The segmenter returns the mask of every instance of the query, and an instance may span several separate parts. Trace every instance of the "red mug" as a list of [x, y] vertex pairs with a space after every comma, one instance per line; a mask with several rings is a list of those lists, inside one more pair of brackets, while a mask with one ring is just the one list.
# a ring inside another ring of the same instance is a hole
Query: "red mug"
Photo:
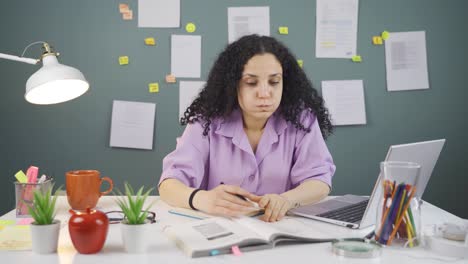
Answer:
[[[99, 198], [103, 195], [107, 194], [112, 191], [113, 187], [113, 181], [108, 177], [100, 177], [100, 172], [96, 170], [77, 170], [75, 171], [70, 171], [66, 173], [66, 190], [68, 202], [73, 210], [85, 210], [88, 208], [95, 208]], [[101, 186], [104, 181], [109, 182], [109, 187], [107, 191], [101, 192], [100, 190]]]

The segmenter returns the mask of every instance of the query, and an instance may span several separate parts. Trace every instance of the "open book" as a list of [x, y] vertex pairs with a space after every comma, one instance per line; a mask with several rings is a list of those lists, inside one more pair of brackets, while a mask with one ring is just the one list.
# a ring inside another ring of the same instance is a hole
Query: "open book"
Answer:
[[[358, 234], [338, 226], [319, 228], [305, 224], [303, 221], [314, 221], [312, 220], [305, 220], [294, 217], [286, 217], [281, 221], [270, 223], [264, 222], [256, 218], [250, 217], [234, 218], [230, 219], [221, 217], [214, 217], [206, 219], [194, 221], [177, 225], [167, 226], [164, 230], [167, 236], [175, 242], [177, 246], [185, 252], [189, 257], [200, 257], [221, 254], [226, 254], [231, 253], [232, 246], [238, 246], [241, 251], [247, 251], [271, 248], [281, 244], [329, 242], [338, 238], [349, 238], [364, 237], [365, 233]], [[324, 222], [317, 225], [323, 226]]]

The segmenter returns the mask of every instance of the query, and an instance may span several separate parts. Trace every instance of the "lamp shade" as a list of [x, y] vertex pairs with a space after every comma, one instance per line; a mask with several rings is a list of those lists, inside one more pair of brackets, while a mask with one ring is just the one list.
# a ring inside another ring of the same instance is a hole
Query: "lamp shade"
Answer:
[[59, 63], [55, 55], [49, 55], [42, 58], [43, 66], [27, 80], [25, 98], [30, 103], [43, 105], [60, 103], [71, 100], [85, 93], [89, 88], [89, 84], [80, 71], [72, 67], [64, 65]]

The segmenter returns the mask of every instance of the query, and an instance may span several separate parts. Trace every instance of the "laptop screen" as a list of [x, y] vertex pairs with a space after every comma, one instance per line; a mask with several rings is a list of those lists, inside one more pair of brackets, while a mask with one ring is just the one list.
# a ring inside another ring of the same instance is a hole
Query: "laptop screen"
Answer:
[[[390, 146], [385, 161], [405, 161], [418, 163], [421, 167], [420, 174], [416, 183], [416, 196], [421, 198], [424, 192], [445, 142], [445, 139], [441, 139], [437, 140], [427, 141]], [[380, 174], [370, 198], [369, 203], [361, 223], [362, 226], [367, 226], [373, 224], [375, 221], [376, 210], [378, 205], [379, 199], [382, 193], [382, 188], [380, 182], [381, 178]]]

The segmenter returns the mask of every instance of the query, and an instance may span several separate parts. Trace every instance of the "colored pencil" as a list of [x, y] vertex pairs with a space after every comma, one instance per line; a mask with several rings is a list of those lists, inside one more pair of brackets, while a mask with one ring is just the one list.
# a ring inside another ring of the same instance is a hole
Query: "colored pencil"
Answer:
[[[397, 218], [396, 224], [387, 242], [387, 245], [390, 245], [395, 235], [397, 230], [398, 230], [399, 225], [400, 225], [403, 218], [403, 215], [402, 214], [398, 220]], [[411, 202], [411, 200], [414, 196], [416, 189], [415, 185], [414, 187], [413, 185], [411, 192], [411, 193], [404, 207], [403, 212], [407, 211], [409, 206]]]

